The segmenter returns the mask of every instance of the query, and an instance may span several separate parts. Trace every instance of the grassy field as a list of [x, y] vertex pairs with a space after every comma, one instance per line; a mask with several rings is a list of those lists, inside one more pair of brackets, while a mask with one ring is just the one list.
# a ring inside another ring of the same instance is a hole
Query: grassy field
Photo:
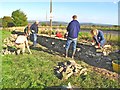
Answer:
[[[116, 44], [120, 43], [120, 36], [119, 35], [109, 34], [104, 34], [104, 36], [106, 40], [106, 42], [112, 44], [110, 43], [115, 43]], [[90, 33], [88, 32], [80, 32], [79, 35], [78, 40], [82, 39], [86, 39], [87, 41], [87, 39], [92, 40], [92, 37]], [[50, 30], [40, 30], [39, 33], [42, 34], [48, 34], [49, 36]], [[66, 30], [57, 30], [60, 32], [64, 35], [66, 32]], [[50, 31], [53, 33], [51, 34], [55, 34], [55, 30]]]
[[[112, 30], [119, 31], [120, 30], [120, 26], [114, 25], [116, 26], [106, 26], [96, 25], [96, 28], [102, 30]], [[80, 29], [81, 27], [81, 30], [91, 30], [92, 25], [81, 25]], [[56, 28], [62, 29], [66, 29], [67, 26], [53, 26], [53, 29], [58, 29]], [[44, 25], [43, 27], [45, 27]]]
[[[118, 35], [108, 34], [104, 34], [104, 37], [107, 42], [109, 42], [120, 43], [120, 36]], [[79, 35], [79, 39], [83, 38], [84, 39], [88, 39], [92, 40], [91, 34], [87, 32], [80, 32]]]
[[[56, 77], [54, 73], [54, 66], [56, 66], [58, 62], [61, 62], [66, 61], [71, 59], [69, 58], [66, 59], [66, 58], [58, 56], [59, 55], [54, 55], [54, 53], [50, 54], [48, 52], [44, 52], [43, 48], [41, 47], [40, 47], [36, 49], [38, 50], [32, 49], [31, 49], [33, 54], [31, 55], [27, 54], [27, 53], [24, 55], [8, 55], [2, 56], [2, 82], [0, 86], [2, 88], [38, 88], [41, 90], [42, 90], [48, 87], [57, 86], [62, 86], [66, 85], [70, 82], [72, 86], [82, 88], [120, 88], [120, 85], [118, 85], [118, 80], [112, 80], [95, 72], [96, 71], [91, 71], [91, 66], [85, 63], [80, 60], [77, 60], [75, 61], [88, 69], [88, 74], [86, 75], [76, 76], [72, 76], [67, 80], [61, 80]], [[3, 40], [6, 36], [7, 38], [10, 34], [10, 32], [6, 31], [0, 31], [1, 32], [2, 32]]]
[[2, 48], [1, 44], [2, 46], [2, 40], [3, 40], [12, 33], [6, 30], [2, 31], [1, 29], [0, 31], [0, 51]]

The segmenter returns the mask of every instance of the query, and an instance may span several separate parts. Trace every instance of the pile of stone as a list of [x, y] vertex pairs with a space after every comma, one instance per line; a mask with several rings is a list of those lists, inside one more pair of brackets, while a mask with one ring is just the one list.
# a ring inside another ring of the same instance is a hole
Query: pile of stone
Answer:
[[78, 64], [73, 60], [69, 60], [69, 61], [57, 63], [59, 64], [54, 68], [55, 74], [59, 79], [67, 80], [70, 76], [74, 75], [77, 76], [78, 75], [79, 76], [83, 74], [86, 75], [87, 73], [87, 69], [83, 67], [79, 64]]
[[99, 74], [103, 74], [102, 75], [107, 77], [111, 79], [119, 80], [120, 78], [119, 74], [111, 71], [109, 71], [103, 68], [93, 67], [92, 70], [99, 73]]
[[1, 54], [5, 55], [10, 54], [17, 54], [15, 52], [15, 48], [13, 48], [15, 45], [15, 41], [17, 37], [17, 34], [11, 34], [11, 36], [7, 38], [4, 39], [2, 43], [4, 43], [2, 45], [3, 49], [1, 50]]
[[112, 46], [110, 45], [106, 45], [102, 48], [97, 48], [96, 46], [96, 53], [101, 53], [105, 56], [109, 55], [112, 51]]

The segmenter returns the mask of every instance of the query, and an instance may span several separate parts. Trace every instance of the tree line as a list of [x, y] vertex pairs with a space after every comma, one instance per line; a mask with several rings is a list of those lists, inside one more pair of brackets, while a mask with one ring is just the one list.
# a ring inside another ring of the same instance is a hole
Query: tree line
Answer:
[[11, 16], [5, 16], [2, 18], [0, 18], [0, 21], [3, 23], [1, 23], [3, 28], [7, 27], [18, 26], [24, 26], [28, 24], [27, 18], [27, 14], [26, 16], [25, 13], [19, 9], [17, 10], [16, 10], [12, 12]]

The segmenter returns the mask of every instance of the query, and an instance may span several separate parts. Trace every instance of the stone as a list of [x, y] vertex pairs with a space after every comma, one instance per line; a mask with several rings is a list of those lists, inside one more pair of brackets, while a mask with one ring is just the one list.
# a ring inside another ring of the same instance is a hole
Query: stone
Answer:
[[112, 48], [111, 45], [104, 45], [104, 48]]
[[62, 74], [58, 71], [56, 71], [56, 74], [59, 78], [61, 75]]
[[16, 54], [17, 53], [18, 56], [20, 54], [20, 50], [17, 50]]
[[76, 64], [75, 60], [69, 60], [69, 61], [72, 65], [76, 65]]
[[78, 53], [81, 49], [79, 48], [77, 48]]
[[107, 62], [105, 63], [111, 65], [111, 62]]
[[96, 49], [96, 52], [102, 52], [102, 49]]
[[66, 81], [72, 74], [73, 76], [73, 72], [68, 73], [65, 77], [64, 75], [64, 78]]
[[62, 46], [65, 47], [65, 45]]
[[5, 44], [1, 45], [5, 48], [7, 48], [7, 45]]
[[91, 54], [92, 58], [93, 57], [97, 56], [95, 54]]
[[101, 53], [96, 53], [96, 56], [101, 56], [103, 54]]
[[56, 42], [52, 42], [52, 45], [56, 44], [54, 43]]
[[88, 69], [84, 68], [80, 71], [79, 75], [80, 75], [86, 72], [87, 70]]
[[[59, 69], [58, 67], [57, 69], [58, 65], [57, 67], [56, 66], [54, 70], [56, 70], [57, 76], [61, 77], [63, 77], [61, 78], [67, 80], [70, 76], [75, 75], [75, 76], [79, 75], [80, 71], [82, 75], [82, 73], [85, 74], [83, 73], [87, 74], [85, 73], [86, 69], [87, 68], [83, 68], [81, 65], [77, 64], [74, 60], [69, 60], [69, 61], [62, 63], [57, 64], [59, 65]], [[60, 75], [61, 75], [62, 76], [60, 76]]]
[[72, 89], [71, 83], [69, 81], [68, 86], [67, 88], [69, 89]]
[[46, 41], [47, 42], [48, 42], [47, 38]]
[[61, 67], [59, 70], [59, 72], [62, 72], [64, 69], [64, 67]]
[[14, 54], [15, 54], [15, 50], [14, 52], [11, 53]]
[[9, 52], [8, 50], [8, 54], [11, 54], [10, 50]]
[[95, 46], [96, 50], [98, 47], [99, 46]]

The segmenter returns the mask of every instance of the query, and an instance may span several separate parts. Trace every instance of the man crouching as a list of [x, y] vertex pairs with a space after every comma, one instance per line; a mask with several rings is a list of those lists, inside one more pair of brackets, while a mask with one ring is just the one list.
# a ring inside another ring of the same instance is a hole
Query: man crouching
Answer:
[[17, 47], [17, 54], [20, 54], [21, 50], [23, 55], [25, 51], [25, 48], [26, 46], [30, 54], [32, 54], [29, 47], [28, 43], [27, 36], [26, 34], [22, 34], [18, 36], [15, 42], [15, 46]]

